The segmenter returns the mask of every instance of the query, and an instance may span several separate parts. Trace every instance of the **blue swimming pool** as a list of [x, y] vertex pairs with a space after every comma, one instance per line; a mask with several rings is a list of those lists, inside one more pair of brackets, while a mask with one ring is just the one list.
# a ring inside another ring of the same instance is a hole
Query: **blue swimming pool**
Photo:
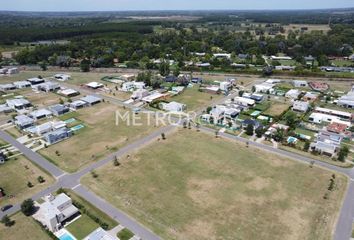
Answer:
[[75, 118], [71, 118], [64, 121], [64, 122], [68, 124], [75, 122], [77, 120]]
[[73, 131], [77, 131], [85, 127], [83, 124], [80, 124], [75, 126], [71, 128], [69, 128]]
[[60, 240], [75, 240], [75, 238], [73, 238], [71, 234], [67, 233], [64, 234], [59, 237]]

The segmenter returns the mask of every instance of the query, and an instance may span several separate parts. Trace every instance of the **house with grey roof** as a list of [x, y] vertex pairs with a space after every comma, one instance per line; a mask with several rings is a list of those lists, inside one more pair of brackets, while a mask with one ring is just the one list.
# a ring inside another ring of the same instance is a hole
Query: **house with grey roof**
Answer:
[[308, 102], [302, 101], [294, 101], [293, 104], [292, 109], [293, 111], [302, 112], [307, 112], [308, 108], [309, 110], [310, 104]]
[[34, 85], [37, 85], [45, 82], [45, 80], [41, 78], [31, 78], [27, 79], [28, 83], [29, 81], [32, 86]]
[[19, 115], [15, 117], [15, 122], [14, 120], [15, 125], [21, 129], [24, 129], [30, 127], [34, 125], [34, 119], [31, 118], [25, 115]]
[[100, 228], [97, 229], [84, 238], [84, 240], [115, 240], [116, 238], [112, 236], [106, 231], [100, 227]]
[[49, 81], [42, 83], [35, 86], [34, 88], [40, 91], [49, 92], [53, 92], [60, 89], [60, 85], [57, 83]]
[[64, 140], [72, 136], [73, 134], [71, 130], [65, 127], [48, 133], [44, 135], [44, 139], [45, 139], [47, 143], [52, 144], [54, 144]]
[[337, 102], [337, 105], [347, 108], [349, 108], [354, 109], [354, 86], [353, 86], [351, 91], [349, 92], [345, 95], [339, 98]]
[[31, 103], [27, 100], [23, 98], [16, 98], [14, 99], [10, 99], [6, 100], [6, 104], [10, 107], [16, 110], [19, 110], [31, 107]]
[[9, 113], [13, 111], [14, 111], [14, 109], [10, 107], [6, 104], [1, 104], [0, 107], [0, 113]]
[[61, 104], [55, 104], [57, 105], [53, 105], [49, 107], [49, 110], [54, 114], [52, 115], [59, 116], [69, 112], [70, 111], [69, 107], [66, 106]]
[[31, 83], [27, 81], [17, 81], [13, 83], [16, 87], [16, 88], [21, 89], [29, 87], [31, 87]]
[[42, 119], [44, 118], [48, 118], [52, 116], [53, 114], [52, 112], [46, 109], [38, 109], [40, 110], [36, 110], [30, 113], [29, 114], [30, 117], [36, 120]]
[[310, 148], [314, 151], [316, 151], [327, 156], [332, 157], [336, 155], [340, 148], [340, 145], [343, 139], [343, 136], [339, 134], [331, 132], [325, 130], [321, 130], [318, 134], [316, 141], [310, 145]]
[[39, 221], [52, 232], [56, 232], [64, 226], [65, 222], [80, 214], [79, 210], [73, 204], [71, 198], [64, 193], [62, 193], [56, 196], [50, 195], [45, 197], [44, 203], [40, 204], [38, 211], [33, 217]]
[[87, 95], [87, 96], [80, 98], [80, 100], [85, 102], [90, 106], [92, 106], [101, 102], [102, 100], [101, 98], [91, 95]]
[[70, 108], [76, 110], [83, 108], [88, 106], [88, 103], [84, 101], [80, 100], [76, 100], [76, 101], [71, 102], [69, 105]]
[[5, 91], [13, 90], [17, 88], [16, 87], [14, 84], [10, 83], [6, 84], [0, 84], [0, 90]]

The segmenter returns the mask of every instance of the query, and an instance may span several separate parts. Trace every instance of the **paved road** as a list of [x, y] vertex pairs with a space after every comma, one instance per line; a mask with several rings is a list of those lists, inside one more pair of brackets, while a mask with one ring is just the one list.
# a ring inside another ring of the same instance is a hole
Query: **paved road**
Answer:
[[[164, 127], [158, 129], [149, 135], [140, 139], [137, 141], [122, 148], [104, 159], [93, 164], [73, 174], [65, 174], [63, 173], [58, 175], [57, 182], [51, 186], [37, 193], [31, 197], [33, 200], [37, 200], [47, 195], [56, 191], [61, 188], [72, 189], [86, 200], [103, 211], [142, 238], [148, 240], [160, 240], [160, 238], [145, 227], [140, 224], [132, 218], [100, 198], [90, 191], [80, 185], [80, 179], [89, 172], [107, 164], [111, 163], [116, 155], [118, 158], [126, 156], [125, 155], [142, 147], [150, 142], [155, 140], [161, 136], [161, 132], [167, 135], [176, 127], [171, 125]], [[17, 147], [26, 157], [51, 173], [57, 173], [52, 169], [56, 169], [57, 167], [48, 162], [39, 155], [30, 150], [20, 143], [19, 143], [9, 135], [1, 131], [0, 132], [0, 138], [1, 138]], [[4, 213], [0, 211], [0, 218], [7, 214], [10, 215], [20, 210], [20, 204], [16, 204], [10, 209]]]
[[0, 138], [9, 143], [15, 147], [21, 152], [30, 160], [42, 168], [56, 178], [57, 178], [65, 174], [65, 172], [58, 168], [58, 167], [51, 163], [47, 160], [37, 153], [28, 148], [19, 142], [3, 130], [0, 130]]
[[135, 234], [145, 239], [156, 240], [160, 240], [160, 238], [156, 235], [140, 224], [135, 220], [123, 212], [119, 210], [106, 201], [90, 191], [86, 188], [80, 185], [74, 189], [75, 193], [76, 193], [85, 199], [105, 213], [113, 219], [117, 220], [121, 224], [129, 228]]
[[[115, 156], [122, 157], [131, 152], [143, 146], [153, 140], [157, 138], [163, 133], [168, 133], [176, 127], [171, 125], [159, 129], [147, 136], [135, 142], [124, 147], [115, 153], [98, 162], [94, 163], [74, 174], [67, 174], [36, 153], [35, 153], [18, 142], [5, 132], [0, 131], [0, 138], [10, 143], [20, 150], [25, 156], [55, 176], [58, 180], [54, 185], [32, 196], [32, 199], [37, 200], [42, 197], [61, 188], [67, 188], [72, 189], [94, 205], [115, 218], [121, 223], [144, 239], [150, 239], [155, 240], [159, 239], [159, 237], [127, 215], [125, 214], [80, 185], [80, 178], [95, 169], [107, 164], [111, 163]], [[342, 168], [297, 154], [274, 148], [270, 146], [252, 141], [236, 136], [225, 133], [218, 133], [222, 137], [243, 142], [248, 142], [250, 146], [254, 146], [270, 152], [278, 154], [306, 164], [315, 163], [315, 165], [325, 169], [341, 173], [354, 180], [354, 169]], [[351, 233], [352, 222], [354, 218], [354, 182], [351, 179], [346, 195], [340, 214], [334, 236], [334, 240], [349, 240]], [[12, 214], [20, 209], [20, 205], [16, 205], [4, 213], [0, 213], [0, 218], [5, 214]], [[201, 126], [199, 130], [214, 134], [215, 130]]]

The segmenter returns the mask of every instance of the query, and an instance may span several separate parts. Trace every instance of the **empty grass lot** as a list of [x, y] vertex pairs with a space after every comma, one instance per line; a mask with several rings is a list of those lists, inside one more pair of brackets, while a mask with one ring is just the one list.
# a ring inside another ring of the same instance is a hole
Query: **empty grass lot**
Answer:
[[164, 239], [264, 239], [331, 239], [331, 235], [346, 186], [346, 179], [340, 175], [336, 176], [337, 187], [328, 200], [324, 199], [332, 173], [318, 168], [311, 168], [307, 165], [290, 160], [253, 148], [248, 148], [243, 144], [215, 138], [214, 136], [185, 129], [180, 129], [175, 133], [167, 136], [167, 140], [149, 145], [122, 161], [122, 165], [118, 167], [106, 166], [96, 171], [99, 177], [95, 179], [88, 175], [81, 182], [120, 209], [125, 211], [154, 231]]
[[176, 96], [171, 98], [171, 101], [175, 101], [181, 103], [186, 104], [187, 108], [187, 111], [201, 110], [209, 106], [215, 100], [222, 98], [223, 95], [219, 95], [211, 94], [199, 91], [199, 85], [195, 85], [191, 88], [186, 88], [184, 92]]
[[[44, 189], [53, 183], [53, 179], [47, 174], [40, 169], [23, 156], [17, 156], [17, 160], [12, 159], [8, 160], [5, 164], [0, 165], [0, 185], [5, 191], [6, 195], [4, 198], [0, 198], [0, 205], [13, 204], [18, 203], [25, 199], [29, 197], [34, 193]], [[46, 181], [43, 183], [38, 183], [37, 178], [42, 175]], [[28, 181], [29, 181], [35, 186], [30, 189], [27, 185]], [[9, 196], [13, 195], [13, 197]]]
[[51, 240], [51, 239], [41, 228], [35, 221], [32, 217], [27, 217], [22, 214], [22, 213], [18, 213], [10, 217], [10, 219], [15, 221], [15, 225], [14, 225], [10, 227], [6, 227], [2, 224], [0, 224], [0, 239], [7, 240], [24, 240], [22, 239], [31, 240]]
[[272, 102], [270, 106], [263, 114], [268, 115], [274, 117], [280, 116], [284, 111], [288, 110], [288, 109], [290, 105], [286, 103], [274, 102]]
[[146, 135], [156, 128], [153, 126], [147, 126], [146, 116], [142, 113], [138, 115], [142, 117], [142, 126], [127, 126], [126, 122], [120, 121], [117, 127], [115, 123], [115, 111], [119, 109], [122, 114], [126, 111], [114, 105], [107, 103], [101, 103], [90, 108], [79, 109], [75, 118], [82, 122], [86, 127], [78, 131], [75, 135], [68, 139], [41, 150], [40, 153], [64, 170], [66, 171], [73, 172], [87, 165], [104, 157], [111, 153], [116, 151], [123, 146]]

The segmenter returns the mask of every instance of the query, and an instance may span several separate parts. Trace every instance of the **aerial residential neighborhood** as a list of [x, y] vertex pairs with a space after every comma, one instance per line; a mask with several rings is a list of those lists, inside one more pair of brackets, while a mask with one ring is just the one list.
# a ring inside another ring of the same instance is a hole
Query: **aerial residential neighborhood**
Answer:
[[56, 240], [194, 240], [275, 239], [354, 240], [354, 5], [345, 1], [325, 1], [321, 4], [299, 0], [290, 2], [271, 0], [266, 3], [227, 1], [214, 2], [207, 0], [202, 4], [191, 1], [165, 2], [160, 0], [138, 1], [67, 1], [44, 3], [13, 0], [0, 5], [0, 239]]

